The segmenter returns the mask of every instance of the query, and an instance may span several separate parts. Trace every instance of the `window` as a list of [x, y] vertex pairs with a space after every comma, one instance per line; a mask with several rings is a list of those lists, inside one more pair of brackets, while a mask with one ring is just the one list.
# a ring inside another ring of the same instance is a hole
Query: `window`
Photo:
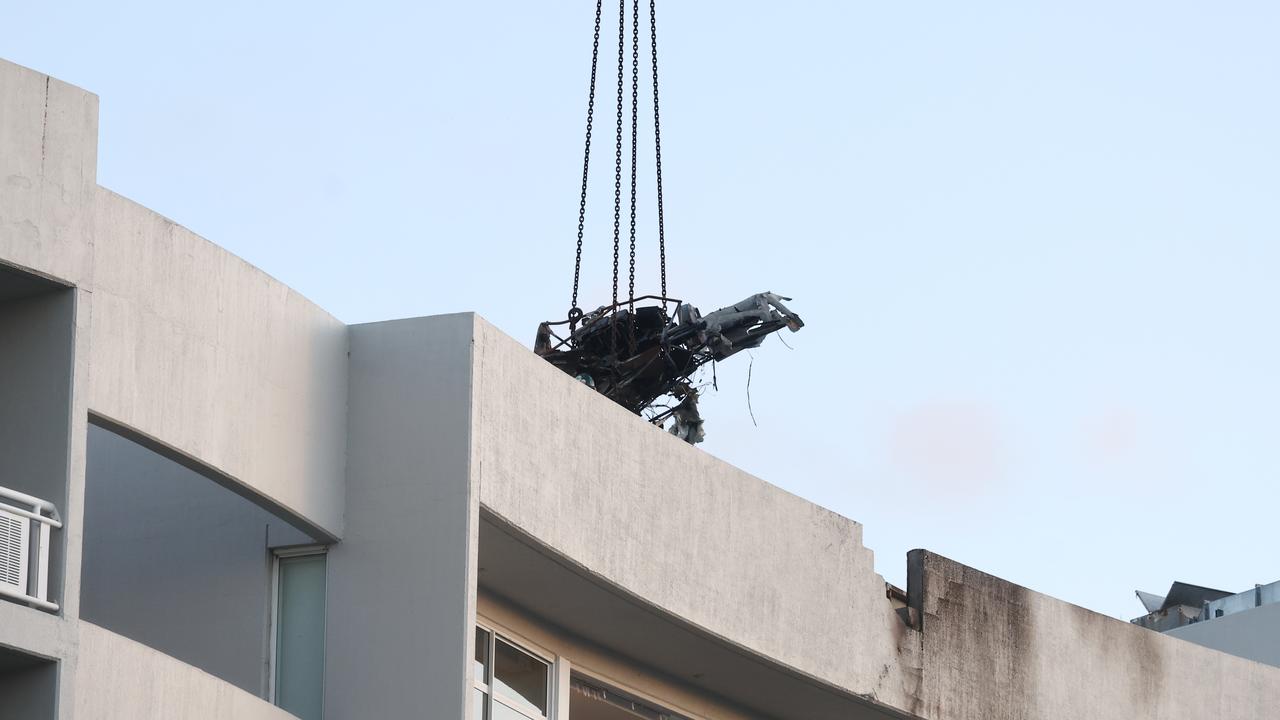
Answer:
[[625, 717], [634, 720], [684, 720], [683, 717], [595, 679], [586, 677], [576, 673], [571, 676], [570, 685], [569, 716], [571, 720], [614, 720]]
[[547, 720], [550, 706], [551, 663], [486, 629], [477, 626], [475, 633], [473, 708], [473, 720]]
[[277, 553], [274, 628], [273, 637], [272, 698], [275, 704], [304, 720], [322, 720], [324, 654], [326, 557], [323, 549], [308, 548]]

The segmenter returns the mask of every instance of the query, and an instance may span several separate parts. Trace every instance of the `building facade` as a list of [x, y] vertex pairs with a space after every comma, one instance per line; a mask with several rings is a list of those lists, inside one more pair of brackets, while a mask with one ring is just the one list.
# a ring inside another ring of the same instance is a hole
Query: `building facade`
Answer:
[[1280, 580], [1238, 593], [1231, 593], [1175, 581], [1165, 596], [1138, 591], [1137, 595], [1147, 611], [1146, 615], [1130, 620], [1134, 624], [1237, 656], [1280, 667]]
[[885, 585], [861, 539], [860, 525], [761, 481], [649, 425], [566, 376], [472, 313], [346, 326], [278, 282], [186, 229], [96, 184], [97, 98], [25, 67], [0, 62], [0, 510], [8, 529], [0, 617], [0, 717], [71, 720], [501, 719], [562, 720], [805, 718], [966, 720], [1116, 718], [1263, 719], [1280, 707], [1280, 671], [1083, 610], [922, 550], [909, 554], [906, 592]]

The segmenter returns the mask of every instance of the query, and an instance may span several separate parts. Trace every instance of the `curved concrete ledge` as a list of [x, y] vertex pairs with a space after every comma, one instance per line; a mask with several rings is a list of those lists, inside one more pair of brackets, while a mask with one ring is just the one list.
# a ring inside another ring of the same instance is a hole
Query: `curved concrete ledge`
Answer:
[[88, 92], [11, 63], [0, 61], [0, 257], [24, 270], [76, 286], [78, 331], [90, 339], [77, 347], [77, 394], [87, 402], [87, 410], [173, 449], [288, 510], [332, 536], [341, 536], [346, 430], [346, 329], [344, 324], [264, 272], [162, 216], [97, 185], [97, 98]]
[[898, 647], [909, 632], [887, 600], [884, 580], [874, 571], [872, 553], [862, 545], [860, 525], [750, 475], [653, 427], [573, 380], [479, 318], [474, 341], [473, 471], [482, 503], [489, 512], [580, 567], [681, 620], [844, 691], [900, 707], [906, 695]]
[[75, 683], [75, 719], [80, 720], [260, 720], [296, 720], [295, 716], [233, 685], [152, 649], [89, 623], [79, 623], [79, 639]]
[[346, 326], [301, 296], [235, 256], [162, 217], [112, 192], [99, 190], [95, 213], [97, 233], [92, 281], [89, 410], [172, 447], [240, 482], [336, 536], [342, 534], [342, 498], [346, 432]]
[[909, 594], [920, 609], [922, 685], [909, 711], [938, 720], [979, 720], [1020, 717], [1050, 720], [1159, 718], [1164, 719], [1260, 719], [1273, 717], [1280, 706], [1280, 670], [1206, 648], [1089, 611], [919, 549], [911, 554]]

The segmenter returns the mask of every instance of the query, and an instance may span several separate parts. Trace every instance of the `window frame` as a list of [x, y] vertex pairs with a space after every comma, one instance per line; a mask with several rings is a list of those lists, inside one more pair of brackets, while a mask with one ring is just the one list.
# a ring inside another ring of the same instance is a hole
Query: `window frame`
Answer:
[[[278, 643], [280, 600], [280, 572], [282, 559], [323, 555], [327, 555], [329, 547], [325, 545], [304, 545], [271, 549], [271, 602], [268, 632], [269, 644], [267, 662], [267, 701], [277, 708]], [[326, 598], [325, 624], [327, 629], [328, 612], [327, 608], [328, 576], [326, 559], [326, 580], [325, 584]], [[321, 659], [321, 667], [323, 672], [327, 659], [327, 652]]]
[[[500, 699], [492, 681], [494, 670], [496, 643], [500, 639], [517, 650], [545, 663], [547, 667], [546, 684], [546, 714], [531, 720], [556, 720], [559, 716], [559, 682], [561, 675], [567, 673], [566, 663], [560, 656], [493, 622], [477, 617], [472, 632], [478, 629], [488, 633], [488, 643], [486, 655], [485, 677], [472, 679], [472, 687], [485, 694], [484, 716], [473, 720], [492, 720], [494, 703], [500, 703], [521, 716], [530, 717], [523, 711]], [[469, 661], [474, 668], [474, 649]]]
[[617, 679], [610, 673], [587, 666], [574, 665], [569, 671], [566, 678], [566, 697], [571, 696], [573, 692], [571, 688], [574, 679], [580, 679], [585, 685], [597, 686], [631, 698], [650, 709], [663, 713], [671, 720], [708, 720], [707, 717], [691, 711], [668, 699], [659, 698]]

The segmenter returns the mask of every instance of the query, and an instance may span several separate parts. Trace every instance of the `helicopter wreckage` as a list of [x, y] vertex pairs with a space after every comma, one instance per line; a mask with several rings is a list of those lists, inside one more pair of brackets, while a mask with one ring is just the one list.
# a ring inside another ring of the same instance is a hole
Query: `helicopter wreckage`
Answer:
[[[784, 328], [796, 333], [805, 323], [782, 303], [792, 299], [767, 291], [702, 316], [694, 305], [659, 296], [643, 296], [585, 313], [574, 309], [566, 320], [539, 324], [534, 349], [538, 355], [634, 414], [647, 416], [650, 422], [661, 426], [671, 418], [670, 432], [693, 445], [704, 439], [703, 420], [698, 411], [698, 390], [692, 378], [703, 365], [725, 359], [741, 351], [760, 346], [767, 336]], [[661, 301], [661, 305], [636, 307], [637, 301]], [[670, 316], [666, 308], [673, 301], [676, 309]], [[564, 337], [554, 330], [567, 325]]]

